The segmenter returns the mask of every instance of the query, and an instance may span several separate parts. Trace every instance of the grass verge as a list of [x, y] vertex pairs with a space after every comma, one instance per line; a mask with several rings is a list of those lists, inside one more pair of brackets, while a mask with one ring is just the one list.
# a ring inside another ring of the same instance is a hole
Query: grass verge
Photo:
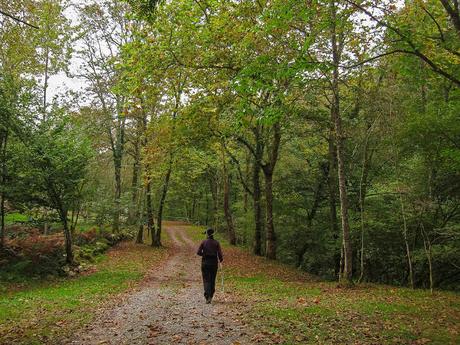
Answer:
[[431, 295], [429, 291], [393, 287], [373, 284], [361, 285], [348, 289], [338, 288], [336, 283], [323, 282], [295, 269], [263, 258], [255, 257], [237, 248], [226, 248], [226, 283], [232, 293], [238, 295], [238, 303], [246, 309], [241, 315], [244, 320], [260, 332], [253, 337], [253, 343], [276, 344], [415, 344], [460, 344], [460, 294], [438, 291]]
[[53, 344], [69, 337], [73, 332], [92, 321], [97, 310], [111, 304], [117, 295], [127, 290], [137, 282], [142, 279], [146, 272], [155, 265], [159, 265], [168, 255], [167, 249], [161, 248], [153, 248], [147, 245], [137, 245], [131, 242], [122, 242], [99, 258], [92, 272], [72, 278], [57, 279], [52, 281], [31, 281], [19, 288], [10, 287], [0, 295], [0, 344]]
[[[432, 295], [429, 291], [417, 290], [372, 284], [361, 285], [348, 289], [339, 288], [336, 283], [319, 281], [316, 277], [279, 263], [254, 256], [242, 249], [229, 246], [227, 241], [217, 234], [217, 239], [222, 243], [224, 254], [226, 288], [233, 303], [238, 306], [237, 315], [259, 332], [252, 337], [252, 343], [293, 345], [300, 344], [409, 344], [417, 345], [426, 344], [460, 344], [460, 294], [438, 291]], [[202, 227], [191, 226], [186, 230], [192, 239], [198, 241], [203, 239]]]

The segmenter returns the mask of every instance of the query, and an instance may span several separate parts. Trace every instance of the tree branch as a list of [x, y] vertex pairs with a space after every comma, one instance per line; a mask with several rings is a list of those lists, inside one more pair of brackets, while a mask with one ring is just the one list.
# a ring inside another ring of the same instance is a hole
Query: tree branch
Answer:
[[[403, 33], [399, 29], [384, 21], [378, 18], [367, 9], [351, 0], [344, 0], [348, 3], [360, 10], [377, 23], [389, 29], [398, 35], [405, 42], [409, 45], [412, 50], [400, 50], [400, 52], [417, 56], [423, 61], [429, 65], [434, 72], [442, 76], [451, 81], [458, 87], [460, 87], [460, 80], [443, 69], [419, 50], [417, 48], [415, 44]], [[446, 0], [440, 0], [445, 2], [449, 5]], [[459, 31], [460, 29], [460, 18], [459, 20]]]
[[252, 197], [254, 193], [253, 192], [249, 187], [244, 179], [239, 160], [231, 153], [228, 149], [226, 145], [224, 145], [225, 150], [233, 162], [236, 164], [239, 177], [242, 184], [247, 193], [248, 192]]
[[39, 27], [29, 23], [23, 20], [12, 15], [1, 10], [0, 9], [0, 14], [4, 14], [3, 15], [8, 17], [16, 21], [26, 25], [35, 29], [39, 29]]

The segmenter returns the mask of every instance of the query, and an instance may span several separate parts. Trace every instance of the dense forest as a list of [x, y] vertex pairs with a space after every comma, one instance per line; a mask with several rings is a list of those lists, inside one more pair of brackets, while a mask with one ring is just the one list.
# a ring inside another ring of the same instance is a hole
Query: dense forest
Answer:
[[[41, 250], [60, 265], [76, 265], [82, 257], [81, 246], [88, 232], [104, 233], [105, 238], [132, 236], [139, 243], [163, 246], [162, 220], [180, 220], [211, 227], [227, 237], [231, 244], [250, 248], [254, 254], [287, 263], [315, 275], [346, 284], [372, 282], [425, 288], [460, 289], [460, 8], [457, 0], [306, 0], [193, 0], [155, 1], [150, 0], [110, 1], [21, 0], [0, 2], [0, 148], [1, 265], [19, 267], [18, 258], [30, 257], [33, 265], [42, 259], [33, 253]], [[53, 88], [51, 81], [58, 77], [81, 82], [83, 89]], [[54, 257], [48, 252], [60, 248]]]

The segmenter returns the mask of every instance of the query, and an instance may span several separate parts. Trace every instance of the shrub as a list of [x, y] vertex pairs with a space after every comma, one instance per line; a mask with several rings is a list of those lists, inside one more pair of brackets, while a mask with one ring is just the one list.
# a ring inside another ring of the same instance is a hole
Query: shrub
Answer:
[[[75, 272], [70, 272], [76, 268], [66, 267], [65, 259], [64, 238], [62, 234], [44, 235], [40, 234], [39, 230], [34, 228], [17, 227], [12, 238], [8, 239], [6, 248], [0, 251], [0, 264], [2, 268], [0, 275], [0, 279], [13, 280], [19, 276], [30, 275], [37, 276], [75, 274]], [[115, 234], [105, 231], [99, 232], [96, 228], [92, 228], [87, 231], [74, 235], [74, 249], [75, 261], [80, 263], [89, 262], [93, 262], [97, 256], [103, 253], [112, 246], [123, 240], [133, 239], [133, 234], [128, 232], [122, 232]]]
[[1, 255], [2, 261], [6, 264], [2, 274], [8, 279], [10, 275], [22, 274], [35, 275], [62, 274], [62, 267], [65, 261], [64, 248], [64, 240], [62, 235], [40, 235], [38, 231], [30, 232], [28, 237], [23, 236], [14, 238], [7, 241], [7, 245], [8, 249], [3, 250]]

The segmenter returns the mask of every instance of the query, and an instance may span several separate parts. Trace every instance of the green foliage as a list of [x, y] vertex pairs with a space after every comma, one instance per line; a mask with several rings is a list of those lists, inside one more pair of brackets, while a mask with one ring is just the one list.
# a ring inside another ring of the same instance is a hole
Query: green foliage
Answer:
[[5, 222], [8, 224], [13, 224], [19, 222], [21, 223], [26, 222], [30, 219], [29, 218], [27, 215], [19, 213], [9, 213], [5, 215]]
[[[452, 257], [458, 250], [459, 196], [458, 175], [459, 91], [454, 79], [458, 77], [458, 37], [442, 4], [434, 1], [406, 3], [402, 6], [389, 6], [386, 12], [377, 11], [372, 3], [313, 2], [306, 5], [295, 1], [249, 2], [210, 2], [205, 4], [185, 0], [159, 5], [143, 28], [136, 28], [133, 40], [123, 46], [119, 92], [129, 96], [133, 115], [141, 111], [152, 115], [147, 134], [149, 138], [143, 153], [146, 173], [159, 191], [169, 152], [175, 152], [174, 165], [166, 211], [168, 217], [187, 219], [225, 231], [228, 221], [222, 207], [224, 179], [229, 178], [230, 210], [239, 243], [250, 247], [254, 242], [255, 210], [252, 198], [254, 165], [259, 164], [266, 171], [274, 161], [273, 203], [278, 255], [281, 260], [328, 279], [336, 279], [339, 271], [342, 239], [335, 145], [331, 119], [334, 96], [339, 97], [344, 136], [344, 158], [355, 277], [362, 276], [362, 280], [404, 285], [409, 282], [407, 248], [413, 261], [416, 286], [426, 287], [429, 279], [427, 252], [432, 254], [435, 286], [458, 287], [458, 261]], [[331, 47], [331, 28], [336, 30], [340, 51], [338, 96], [331, 86], [334, 68]], [[132, 1], [135, 13], [144, 19], [153, 13], [150, 2]], [[281, 127], [281, 149], [275, 158], [272, 154], [274, 128]], [[182, 101], [173, 122], [169, 116], [177, 103], [175, 97], [180, 84]], [[254, 153], [257, 143], [263, 152], [257, 163]], [[264, 175], [261, 169], [259, 177], [263, 195]], [[265, 207], [267, 199], [265, 194], [259, 202]], [[445, 257], [438, 248], [445, 248]]]

